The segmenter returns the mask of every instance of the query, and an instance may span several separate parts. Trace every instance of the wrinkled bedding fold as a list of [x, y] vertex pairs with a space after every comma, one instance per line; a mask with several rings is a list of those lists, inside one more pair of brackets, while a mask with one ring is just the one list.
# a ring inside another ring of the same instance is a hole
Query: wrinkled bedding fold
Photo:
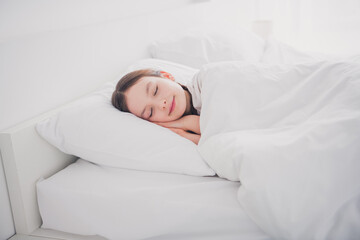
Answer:
[[219, 176], [229, 180], [242, 182], [238, 194], [239, 203], [253, 220], [267, 233], [276, 238], [283, 239], [353, 239], [360, 234], [360, 73], [360, 62], [340, 62], [322, 61], [291, 65], [252, 64], [241, 62], [226, 62], [207, 65], [196, 75], [194, 80], [203, 83], [201, 96], [202, 108], [200, 123], [202, 135], [199, 145], [199, 151], [205, 160]]

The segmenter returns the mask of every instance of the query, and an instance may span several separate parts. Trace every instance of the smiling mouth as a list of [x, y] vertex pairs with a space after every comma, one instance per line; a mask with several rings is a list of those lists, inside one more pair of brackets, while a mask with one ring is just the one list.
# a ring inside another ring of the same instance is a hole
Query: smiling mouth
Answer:
[[171, 113], [171, 111], [172, 113], [175, 107], [175, 97], [174, 95], [173, 99], [169, 112], [170, 115]]

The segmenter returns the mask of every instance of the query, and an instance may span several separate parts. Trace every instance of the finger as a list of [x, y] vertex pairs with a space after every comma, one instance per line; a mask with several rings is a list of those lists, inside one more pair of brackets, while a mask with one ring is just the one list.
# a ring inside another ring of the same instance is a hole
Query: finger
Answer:
[[174, 132], [177, 132], [179, 130], [175, 128], [167, 128]]
[[155, 124], [158, 124], [160, 126], [167, 127], [167, 128], [171, 127], [176, 128], [177, 126], [172, 122], [158, 122]]
[[161, 122], [153, 122], [156, 124], [163, 127], [169, 127], [167, 125]]
[[177, 128], [167, 128], [169, 129], [175, 133], [180, 135], [181, 130]]

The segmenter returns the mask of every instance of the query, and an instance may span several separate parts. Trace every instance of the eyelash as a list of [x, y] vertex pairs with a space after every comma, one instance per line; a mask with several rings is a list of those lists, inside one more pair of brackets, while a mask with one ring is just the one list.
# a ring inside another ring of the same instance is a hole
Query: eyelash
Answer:
[[[154, 93], [154, 97], [157, 93], [158, 91], [158, 86], [157, 85]], [[152, 116], [153, 110], [153, 108], [151, 108], [149, 118], [153, 117]]]
[[155, 96], [158, 90], [158, 86], [157, 85], [154, 93], [154, 97]]

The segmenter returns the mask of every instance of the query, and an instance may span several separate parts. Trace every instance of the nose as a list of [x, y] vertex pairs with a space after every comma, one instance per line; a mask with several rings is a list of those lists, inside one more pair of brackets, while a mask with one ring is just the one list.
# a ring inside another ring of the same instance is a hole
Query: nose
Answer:
[[166, 99], [164, 99], [160, 101], [160, 106], [159, 106], [161, 110], [162, 110], [166, 109], [166, 105], [167, 103]]

